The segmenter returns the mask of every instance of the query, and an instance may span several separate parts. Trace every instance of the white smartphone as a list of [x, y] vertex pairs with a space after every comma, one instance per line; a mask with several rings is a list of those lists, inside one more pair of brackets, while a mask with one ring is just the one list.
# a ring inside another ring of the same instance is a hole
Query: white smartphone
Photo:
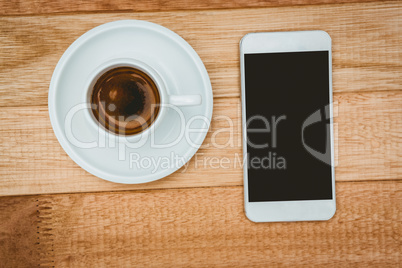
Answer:
[[330, 36], [325, 31], [301, 31], [299, 32], [284, 32], [250, 33], [243, 37], [240, 44], [243, 146], [244, 166], [244, 191], [246, 216], [252, 221], [259, 222], [329, 220], [336, 212], [332, 107], [332, 61]]

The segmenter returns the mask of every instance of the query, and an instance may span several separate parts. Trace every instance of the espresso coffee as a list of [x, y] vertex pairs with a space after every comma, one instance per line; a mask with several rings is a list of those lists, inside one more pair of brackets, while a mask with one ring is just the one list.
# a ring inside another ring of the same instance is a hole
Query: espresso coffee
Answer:
[[117, 134], [124, 135], [131, 135], [140, 133], [152, 125], [158, 115], [160, 108], [160, 96], [156, 85], [149, 75], [142, 71], [131, 67], [117, 67], [102, 74], [94, 85], [91, 97], [92, 112], [95, 117], [106, 129]]

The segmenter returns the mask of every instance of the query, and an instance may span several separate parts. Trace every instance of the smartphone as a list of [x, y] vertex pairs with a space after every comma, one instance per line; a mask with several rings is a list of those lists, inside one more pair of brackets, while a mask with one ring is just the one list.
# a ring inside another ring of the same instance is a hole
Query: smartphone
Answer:
[[336, 209], [335, 196], [335, 186], [332, 105], [332, 72], [331, 39], [325, 31], [302, 31], [298, 32], [281, 32], [251, 33], [244, 36], [240, 43], [241, 82], [244, 171], [245, 214], [252, 222], [297, 221], [328, 220], [334, 215]]

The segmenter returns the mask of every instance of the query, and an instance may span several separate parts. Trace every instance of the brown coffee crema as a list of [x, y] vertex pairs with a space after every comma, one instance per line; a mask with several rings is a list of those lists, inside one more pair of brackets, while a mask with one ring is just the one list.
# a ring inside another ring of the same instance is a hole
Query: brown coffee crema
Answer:
[[154, 82], [147, 74], [140, 70], [130, 67], [117, 67], [106, 72], [99, 78], [93, 88], [91, 99], [92, 111], [95, 117], [106, 129], [117, 134], [124, 135], [131, 135], [139, 133], [150, 127], [157, 117], [160, 109], [160, 97], [158, 89]]

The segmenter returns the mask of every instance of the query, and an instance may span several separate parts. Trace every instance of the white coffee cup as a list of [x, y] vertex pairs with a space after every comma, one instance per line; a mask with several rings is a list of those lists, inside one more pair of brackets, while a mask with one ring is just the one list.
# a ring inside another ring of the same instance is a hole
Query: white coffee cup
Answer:
[[[193, 106], [202, 104], [202, 100], [200, 95], [177, 95], [171, 94], [164, 80], [158, 71], [153, 67], [142, 59], [126, 58], [115, 58], [104, 62], [97, 67], [90, 75], [84, 88], [85, 88], [83, 96], [83, 102], [88, 104], [88, 109], [86, 109], [86, 118], [89, 124], [98, 130], [100, 135], [105, 135], [107, 134], [113, 136], [121, 141], [128, 142], [136, 142], [141, 138], [149, 135], [155, 131], [164, 118], [169, 108], [173, 106]], [[99, 78], [108, 71], [120, 67], [131, 67], [139, 70], [145, 73], [154, 81], [160, 96], [160, 105], [159, 112], [149, 127], [139, 133], [130, 135], [121, 135], [107, 129], [96, 119], [91, 109], [91, 99], [94, 86]]]

